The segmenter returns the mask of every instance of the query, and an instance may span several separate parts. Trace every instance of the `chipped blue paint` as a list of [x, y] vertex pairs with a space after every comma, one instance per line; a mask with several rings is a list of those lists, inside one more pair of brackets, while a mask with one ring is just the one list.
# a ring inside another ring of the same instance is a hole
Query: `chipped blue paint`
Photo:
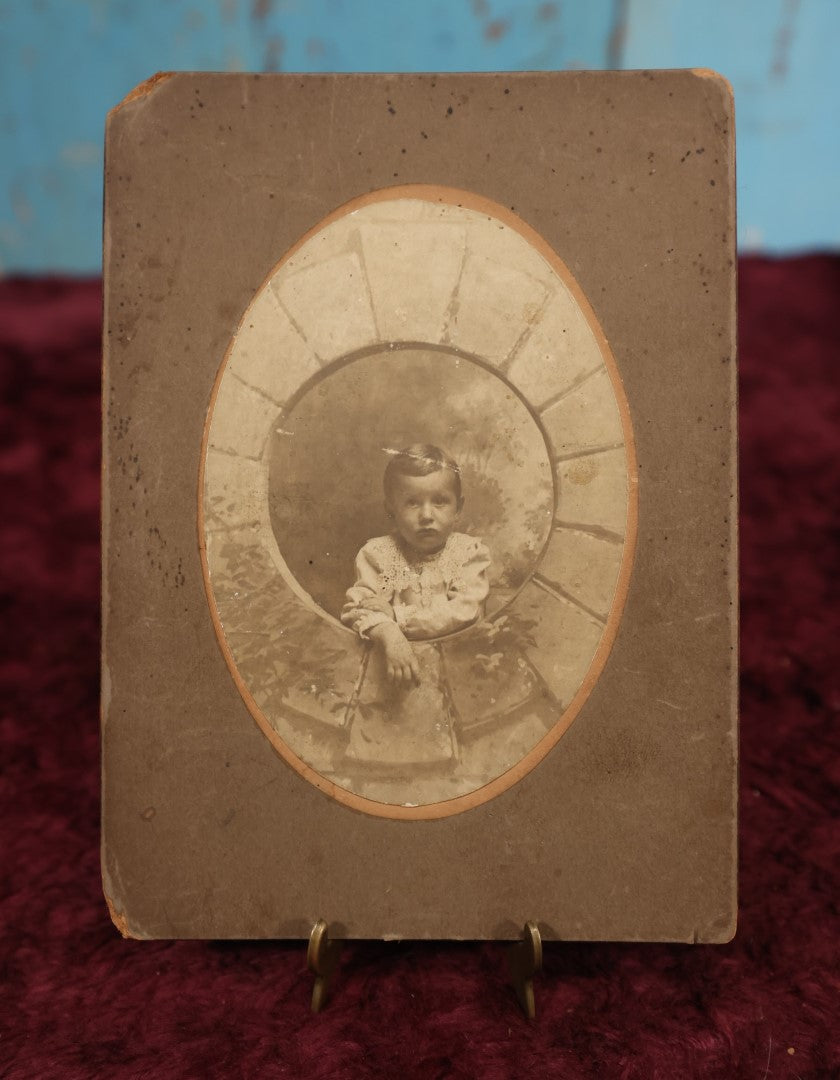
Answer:
[[620, 66], [708, 66], [724, 72], [734, 84], [739, 116], [741, 238], [746, 244], [775, 250], [840, 244], [835, 206], [840, 155], [836, 122], [839, 84], [830, 50], [840, 30], [840, 7], [835, 0], [711, 0], [703, 6], [679, 0], [433, 0], [411, 3], [394, 0], [171, 0], [164, 4], [146, 4], [139, 0], [0, 0], [0, 271], [96, 272], [100, 267], [102, 138], [105, 112], [155, 70], [509, 70]]
[[622, 59], [624, 68], [709, 66], [727, 76], [735, 93], [738, 164], [739, 238], [742, 249], [787, 252], [805, 249], [840, 249], [840, 76], [836, 54], [840, 31], [840, 4], [835, 0], [738, 0], [699, 4], [694, 0], [627, 0], [627, 26]]

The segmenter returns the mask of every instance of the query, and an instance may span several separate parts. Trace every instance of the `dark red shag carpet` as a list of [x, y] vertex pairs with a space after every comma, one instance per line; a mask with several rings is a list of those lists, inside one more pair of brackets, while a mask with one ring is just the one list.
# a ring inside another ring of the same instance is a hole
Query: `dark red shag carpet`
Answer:
[[54, 280], [0, 281], [0, 463], [4, 492], [0, 539], [4, 646], [0, 663], [2, 687], [2, 985], [0, 989], [0, 1075], [14, 1078], [151, 1077], [483, 1078], [816, 1078], [840, 1076], [840, 747], [838, 503], [840, 499], [840, 259], [816, 256], [778, 261], [749, 259], [741, 263], [742, 617], [741, 915], [737, 937], [728, 946], [558, 945], [548, 946], [535, 1023], [524, 1020], [505, 981], [502, 947], [489, 944], [353, 944], [346, 947], [333, 999], [319, 1017], [307, 1011], [311, 984], [301, 943], [130, 942], [122, 940], [110, 922], [100, 891], [98, 837], [99, 283]]

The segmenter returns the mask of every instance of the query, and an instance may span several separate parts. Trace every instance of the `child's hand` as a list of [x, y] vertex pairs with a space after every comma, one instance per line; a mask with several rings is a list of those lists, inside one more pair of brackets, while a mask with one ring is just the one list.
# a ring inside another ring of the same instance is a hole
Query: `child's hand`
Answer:
[[385, 600], [379, 597], [370, 597], [360, 602], [359, 607], [366, 611], [382, 613], [392, 618], [394, 613], [392, 605]]
[[380, 624], [372, 628], [368, 635], [382, 648], [386, 673], [393, 682], [405, 686], [412, 684], [419, 684], [420, 680], [419, 666], [413, 649], [396, 623], [390, 622]]

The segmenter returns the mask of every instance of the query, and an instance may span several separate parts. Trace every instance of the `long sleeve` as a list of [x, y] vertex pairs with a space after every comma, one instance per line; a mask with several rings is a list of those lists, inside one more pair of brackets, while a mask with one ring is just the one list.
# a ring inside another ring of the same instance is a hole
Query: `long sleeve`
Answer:
[[385, 596], [381, 587], [381, 572], [382, 568], [373, 544], [368, 542], [359, 552], [356, 559], [356, 582], [346, 593], [347, 598], [341, 614], [341, 622], [356, 632], [365, 639], [372, 628], [384, 622], [394, 621], [394, 612], [388, 597]]
[[408, 639], [423, 639], [444, 635], [472, 624], [483, 615], [485, 601], [489, 591], [487, 572], [491, 562], [488, 549], [480, 540], [464, 537], [466, 541], [462, 564], [457, 568], [446, 591], [432, 597], [427, 605], [394, 603], [394, 611], [398, 624]]

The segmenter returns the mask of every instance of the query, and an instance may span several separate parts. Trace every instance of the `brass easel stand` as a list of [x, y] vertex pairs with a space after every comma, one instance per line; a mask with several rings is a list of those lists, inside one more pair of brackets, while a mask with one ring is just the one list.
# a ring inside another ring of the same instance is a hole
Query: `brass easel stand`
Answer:
[[540, 932], [535, 922], [530, 921], [525, 924], [521, 941], [514, 944], [507, 950], [507, 963], [509, 976], [525, 1015], [530, 1019], [534, 1019], [536, 1014], [533, 978], [542, 968], [542, 944]]
[[[508, 974], [525, 1015], [531, 1020], [536, 1017], [533, 977], [542, 969], [542, 944], [540, 932], [535, 922], [529, 921], [523, 929], [522, 940], [509, 947], [506, 954]], [[331, 980], [337, 967], [341, 948], [341, 942], [329, 940], [327, 921], [320, 919], [314, 925], [310, 935], [307, 956], [308, 969], [316, 976], [312, 992], [311, 1009], [314, 1014], [320, 1012], [326, 1001]]]
[[328, 923], [321, 918], [314, 925], [310, 935], [307, 956], [308, 969], [316, 976], [311, 999], [311, 1011], [316, 1014], [322, 1009], [326, 1001], [331, 980], [338, 964], [341, 948], [341, 942], [330, 940], [328, 933]]

